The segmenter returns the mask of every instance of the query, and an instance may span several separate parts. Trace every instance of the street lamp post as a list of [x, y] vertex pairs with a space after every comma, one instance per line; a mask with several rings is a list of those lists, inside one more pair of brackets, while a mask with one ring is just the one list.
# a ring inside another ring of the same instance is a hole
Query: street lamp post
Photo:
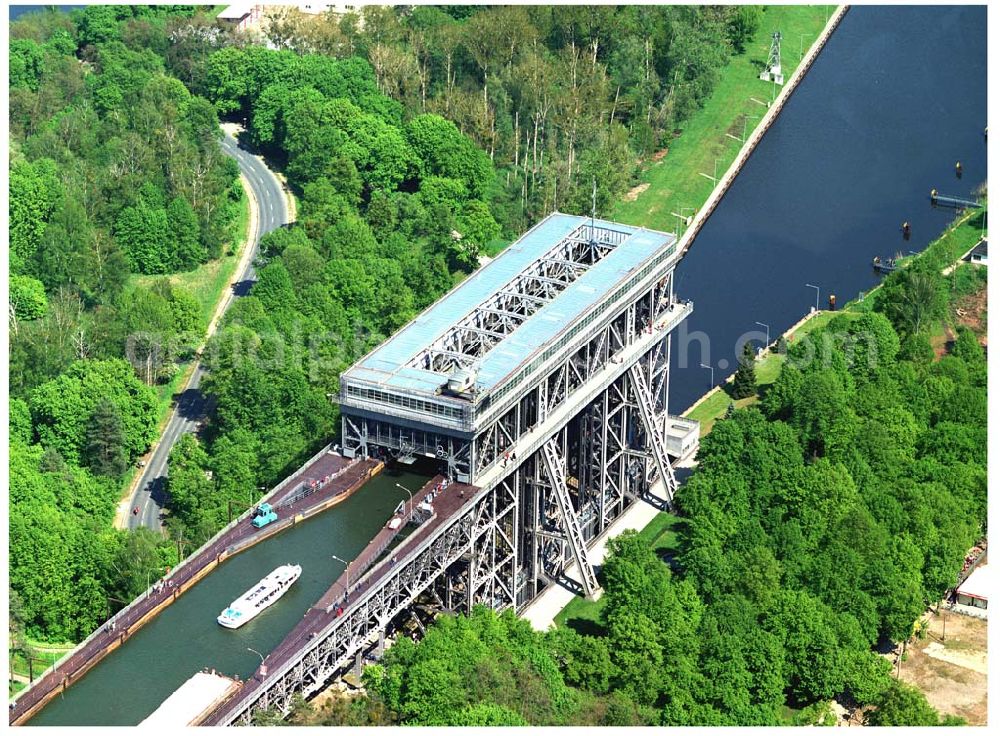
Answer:
[[345, 593], [349, 596], [350, 589], [349, 562], [341, 558], [336, 555], [331, 555], [331, 558], [340, 561], [345, 564], [346, 586], [345, 585], [346, 590]]
[[682, 215], [675, 213], [674, 214], [677, 218], [679, 222], [678, 233], [678, 237], [683, 236], [684, 226], [684, 219]]
[[819, 297], [819, 287], [808, 283], [806, 283], [805, 286], [816, 289], [816, 305], [815, 310], [818, 311]]
[[399, 483], [395, 483], [396, 487], [397, 487], [407, 492], [409, 496], [410, 506], [410, 511], [412, 515], [413, 509], [413, 496], [412, 491]]
[[121, 605], [122, 609], [123, 608], [128, 605], [128, 603], [118, 598], [111, 596], [106, 596], [106, 608], [108, 619], [112, 618], [111, 609], [111, 602], [113, 601]]
[[[679, 220], [678, 237], [682, 236], [685, 229], [689, 223], [689, 221], [696, 211], [695, 207], [688, 206], [678, 207], [679, 212], [672, 212], [672, 214]], [[685, 215], [685, 210], [691, 210], [691, 215]]]
[[710, 382], [711, 380], [711, 387], [713, 388], [715, 387], [714, 378], [714, 367], [700, 363], [700, 367], [709, 369], [711, 373]]
[[259, 652], [253, 648], [247, 647], [247, 650], [257, 655], [261, 660], [260, 672], [261, 676], [261, 681], [267, 674], [267, 667], [264, 661], [264, 656]]
[[766, 336], [765, 347], [768, 347], [770, 345], [769, 332], [769, 325], [755, 320], [755, 324], [765, 327], [766, 331]]
[[[227, 511], [229, 523], [231, 523], [233, 518], [233, 505], [235, 504], [240, 508], [243, 502], [239, 500], [227, 499]], [[251, 502], [251, 508], [254, 506]]]

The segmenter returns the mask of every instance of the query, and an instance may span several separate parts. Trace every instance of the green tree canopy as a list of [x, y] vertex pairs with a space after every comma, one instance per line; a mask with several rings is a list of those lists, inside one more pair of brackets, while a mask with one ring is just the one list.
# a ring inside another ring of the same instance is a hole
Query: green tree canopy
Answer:
[[138, 380], [127, 361], [119, 359], [100, 361], [76, 361], [59, 377], [42, 385], [32, 392], [29, 400], [35, 427], [42, 445], [55, 448], [73, 463], [78, 461], [86, 445], [87, 423], [99, 403], [106, 399], [117, 411], [123, 427], [123, 450], [129, 462], [145, 451], [156, 435], [156, 401], [154, 391]]

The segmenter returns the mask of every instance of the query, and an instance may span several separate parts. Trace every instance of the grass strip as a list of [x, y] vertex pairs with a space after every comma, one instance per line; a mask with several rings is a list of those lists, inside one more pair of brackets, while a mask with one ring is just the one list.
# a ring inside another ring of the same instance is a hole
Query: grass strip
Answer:
[[785, 78], [790, 78], [810, 46], [820, 34], [836, 6], [804, 6], [765, 6], [760, 27], [744, 53], [733, 57], [722, 70], [719, 82], [704, 106], [690, 117], [663, 157], [648, 163], [641, 175], [641, 186], [648, 187], [635, 197], [629, 196], [613, 208], [610, 219], [653, 229], [671, 231], [679, 224], [674, 213], [687, 216], [704, 204], [715, 186], [710, 177], [721, 176], [736, 157], [745, 136], [749, 135], [767, 110], [767, 105], [776, 93], [773, 83], [760, 80], [758, 76], [766, 62], [773, 32], [779, 29], [783, 36], [782, 65]]

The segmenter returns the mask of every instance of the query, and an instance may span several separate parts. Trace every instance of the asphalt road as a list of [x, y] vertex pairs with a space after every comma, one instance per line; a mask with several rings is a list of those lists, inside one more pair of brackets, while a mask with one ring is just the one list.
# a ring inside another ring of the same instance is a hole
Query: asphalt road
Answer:
[[[142, 471], [142, 475], [128, 504], [127, 528], [132, 529], [142, 526], [158, 530], [162, 527], [160, 513], [166, 499], [167, 463], [171, 449], [184, 433], [196, 431], [198, 422], [206, 416], [211, 402], [198, 390], [205, 371], [200, 361], [194, 368], [191, 378], [176, 402], [175, 409], [155, 450]], [[224, 152], [236, 159], [242, 173], [247, 179], [256, 199], [258, 222], [257, 234], [251, 246], [253, 254], [233, 285], [233, 295], [237, 298], [248, 294], [256, 277], [253, 263], [256, 258], [261, 236], [286, 224], [289, 219], [282, 185], [260, 158], [243, 147], [231, 135], [225, 134], [220, 144]], [[131, 513], [138, 506], [139, 512]]]

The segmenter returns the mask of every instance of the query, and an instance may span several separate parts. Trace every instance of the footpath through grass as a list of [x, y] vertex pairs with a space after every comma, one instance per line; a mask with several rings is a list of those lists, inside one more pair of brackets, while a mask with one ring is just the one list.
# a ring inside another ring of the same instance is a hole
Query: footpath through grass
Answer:
[[238, 220], [234, 225], [234, 242], [228, 245], [226, 254], [220, 258], [206, 263], [191, 271], [167, 275], [132, 275], [129, 280], [129, 287], [150, 287], [156, 282], [166, 278], [174, 286], [180, 287], [192, 294], [199, 303], [199, 325], [202, 331], [206, 330], [217, 305], [226, 290], [230, 288], [246, 237], [249, 218], [249, 203], [245, 193], [242, 193]]
[[778, 29], [782, 35], [782, 68], [785, 78], [789, 79], [837, 6], [765, 6], [760, 28], [744, 53], [733, 57], [722, 71], [720, 80], [704, 107], [683, 123], [679, 136], [670, 143], [668, 152], [661, 160], [647, 164], [640, 181], [649, 187], [631, 201], [622, 201], [610, 212], [610, 219], [658, 230], [673, 231], [678, 225], [673, 212], [686, 217], [705, 203], [714, 187], [714, 182], [705, 176], [721, 176], [736, 157], [745, 135], [749, 135], [763, 116], [772, 97], [777, 91], [771, 82], [762, 81], [757, 77], [766, 62], [773, 32]]

